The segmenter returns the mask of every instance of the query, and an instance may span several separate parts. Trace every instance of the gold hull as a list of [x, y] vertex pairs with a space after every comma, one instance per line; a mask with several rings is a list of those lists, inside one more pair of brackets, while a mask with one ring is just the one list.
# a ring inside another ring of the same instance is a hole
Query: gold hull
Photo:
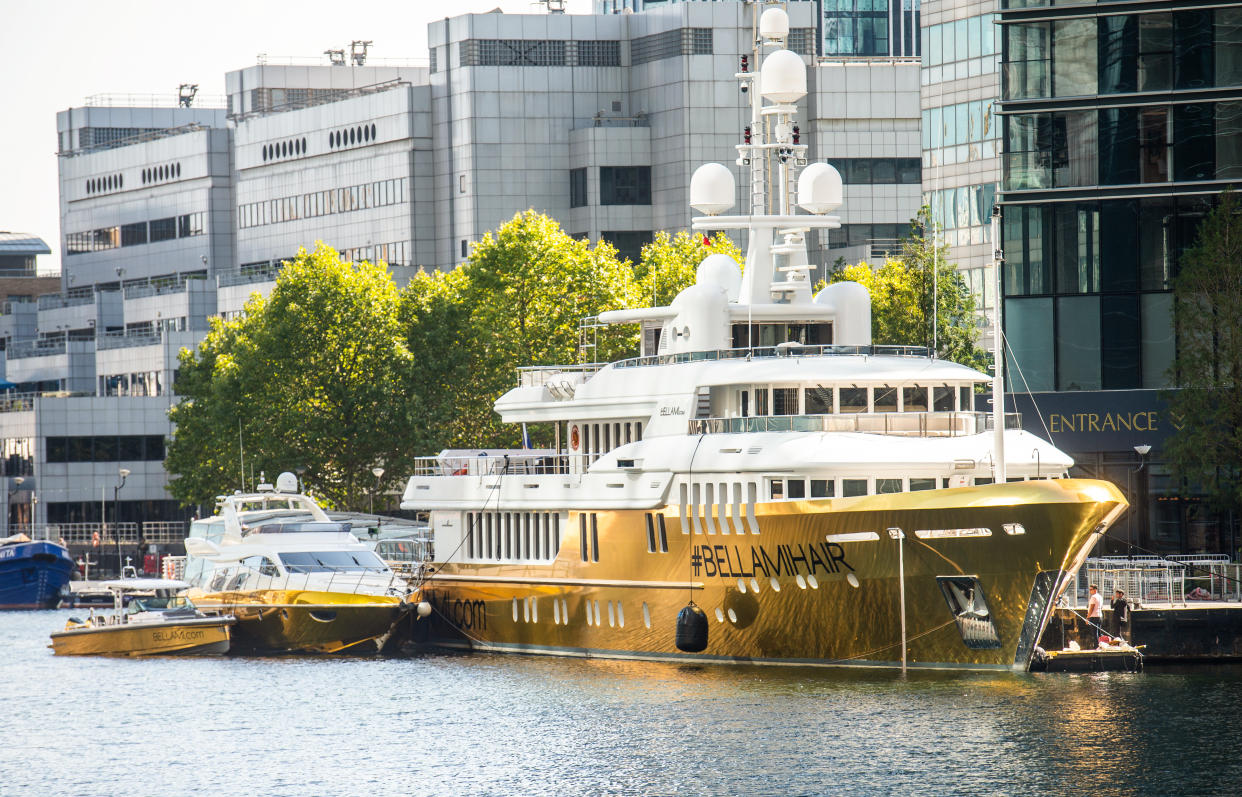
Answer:
[[[822, 665], [900, 666], [902, 653], [900, 573], [904, 570], [907, 657], [910, 667], [1026, 668], [1065, 574], [1077, 571], [1102, 531], [1128, 506], [1114, 484], [1089, 480], [1036, 481], [864, 497], [780, 502], [755, 507], [760, 534], [682, 533], [677, 506], [664, 507], [669, 553], [649, 553], [644, 511], [597, 511], [599, 562], [582, 562], [578, 513], [572, 511], [558, 558], [549, 564], [438, 564], [422, 595], [434, 607], [431, 642], [489, 650], [579, 656]], [[942, 578], [978, 577], [995, 639], [979, 644], [976, 620], [958, 620]], [[683, 653], [675, 644], [676, 615], [692, 599], [708, 614], [708, 644], [701, 653]], [[937, 537], [937, 530], [987, 529], [990, 536]], [[868, 540], [828, 542], [828, 535], [861, 535]], [[901, 543], [887, 529], [903, 529]]]
[[225, 609], [237, 618], [233, 650], [258, 653], [306, 652], [311, 653], [334, 653], [384, 636], [410, 606], [397, 597], [346, 593], [297, 590], [266, 590], [208, 593], [190, 589], [189, 596], [196, 606]]
[[235, 621], [231, 618], [211, 617], [172, 622], [146, 623], [131, 623], [115, 625], [71, 627], [51, 635], [53, 652], [57, 655], [98, 655], [131, 656], [204, 654], [225, 654], [230, 648], [230, 627]]

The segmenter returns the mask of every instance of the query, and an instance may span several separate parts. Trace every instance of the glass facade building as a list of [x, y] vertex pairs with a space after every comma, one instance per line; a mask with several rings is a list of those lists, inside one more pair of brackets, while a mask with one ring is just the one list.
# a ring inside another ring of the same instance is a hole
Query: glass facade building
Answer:
[[[1178, 481], [1161, 455], [1162, 442], [1178, 428], [1157, 391], [1172, 387], [1170, 371], [1177, 349], [1171, 285], [1181, 255], [1194, 241], [1198, 226], [1224, 189], [1242, 182], [1242, 3], [1213, 3], [1189, 9], [1165, 2], [1090, 3], [1001, 0], [1001, 103], [1004, 327], [1008, 341], [1007, 382], [1014, 391], [1048, 392], [1025, 410], [1045, 418], [1051, 435], [1078, 463], [1073, 473], [1108, 478], [1122, 487], [1133, 506], [1096, 553], [1238, 553], [1236, 521], [1213, 513]], [[1119, 416], [1122, 405], [1143, 411]]]

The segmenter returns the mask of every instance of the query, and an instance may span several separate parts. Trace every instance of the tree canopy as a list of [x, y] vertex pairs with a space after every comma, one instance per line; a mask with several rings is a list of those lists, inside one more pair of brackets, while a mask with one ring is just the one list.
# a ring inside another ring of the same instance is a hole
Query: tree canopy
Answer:
[[830, 275], [830, 282], [857, 281], [869, 289], [872, 302], [872, 339], [875, 344], [907, 345], [933, 347], [932, 322], [933, 306], [937, 309], [935, 345], [937, 356], [981, 370], [987, 366], [987, 356], [978, 346], [978, 333], [976, 303], [960, 272], [950, 258], [947, 244], [936, 245], [927, 234], [930, 226], [930, 211], [925, 205], [912, 221], [910, 235], [902, 240], [901, 256], [887, 260], [876, 268], [865, 262], [839, 268]]
[[380, 464], [398, 481], [404, 476], [406, 418], [399, 379], [413, 364], [398, 315], [400, 296], [385, 268], [374, 264], [342, 262], [335, 251], [321, 244], [311, 254], [303, 250], [282, 268], [269, 298], [251, 297], [242, 316], [230, 321], [214, 320], [210, 331], [195, 351], [182, 350], [176, 392], [183, 398], [169, 413], [176, 427], [165, 465], [176, 476], [168, 489], [185, 504], [209, 504], [215, 495], [254, 484], [254, 476], [264, 470], [272, 478], [282, 470], [300, 470], [304, 485], [336, 507], [360, 509], [376, 482], [371, 469]]
[[[182, 351], [176, 390], [182, 399], [169, 413], [176, 426], [165, 466], [175, 476], [169, 490], [185, 504], [203, 504], [242, 485], [241, 462], [245, 460], [245, 485], [253, 486], [252, 474], [300, 470], [305, 485], [335, 507], [365, 509], [372, 488], [397, 488], [411, 472], [411, 458], [451, 447], [506, 447], [520, 444], [520, 430], [502, 427], [491, 405], [513, 385], [520, 366], [609, 361], [637, 352], [637, 329], [631, 325], [580, 328], [580, 321], [604, 311], [646, 305], [654, 291], [663, 304], [693, 280], [695, 268], [705, 255], [719, 250], [741, 257], [727, 236], [707, 242], [685, 233], [660, 235], [644, 249], [638, 266], [620, 259], [607, 242], [590, 243], [567, 236], [551, 218], [527, 210], [476, 243], [466, 263], [451, 272], [420, 272], [403, 291], [396, 288], [383, 265], [343, 263], [335, 251], [322, 245], [284, 265], [269, 298], [252, 297], [239, 319], [214, 322], [208, 335], [194, 351]], [[530, 428], [533, 445], [551, 445], [551, 429]], [[377, 465], [385, 467], [384, 483], [378, 486], [370, 470]]]
[[1179, 271], [1173, 281], [1174, 313], [1178, 345], [1168, 380], [1180, 388], [1166, 394], [1172, 416], [1180, 418], [1181, 428], [1166, 442], [1165, 453], [1184, 486], [1192, 492], [1204, 494], [1219, 508], [1235, 508], [1242, 504], [1242, 356], [1242, 210], [1236, 193], [1225, 191], [1218, 206], [1201, 222], [1195, 243], [1179, 260]]

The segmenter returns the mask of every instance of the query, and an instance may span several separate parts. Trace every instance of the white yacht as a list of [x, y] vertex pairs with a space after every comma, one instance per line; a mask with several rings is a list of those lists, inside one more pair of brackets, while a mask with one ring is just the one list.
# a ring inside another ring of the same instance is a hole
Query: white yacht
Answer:
[[414, 595], [401, 577], [351, 532], [350, 522], [334, 522], [311, 497], [298, 493], [296, 476], [285, 472], [274, 486], [260, 483], [257, 493], [221, 496], [216, 517], [192, 522], [186, 545], [185, 579], [192, 585], [187, 594], [199, 607], [220, 607], [237, 616], [233, 649], [263, 652], [335, 652], [384, 637], [413, 605]]
[[539, 654], [790, 664], [1026, 668], [1055, 597], [1104, 531], [1128, 506], [1120, 491], [1108, 482], [1065, 478], [1073, 461], [1048, 443], [1022, 430], [1017, 417], [975, 411], [975, 391], [992, 384], [992, 377], [917, 348], [873, 345], [868, 291], [857, 283], [837, 283], [812, 293], [805, 243], [809, 231], [839, 228], [840, 176], [825, 163], [806, 165], [807, 147], [796, 140], [795, 102], [806, 93], [805, 65], [784, 46], [788, 18], [771, 8], [756, 23], [755, 71], [737, 74], [753, 107], [737, 163], [750, 178], [747, 213], [727, 217], [736, 195], [734, 173], [721, 163], [701, 166], [690, 183], [696, 230], [747, 229], [745, 270], [725, 255], [711, 255], [671, 306], [604, 313], [598, 324], [641, 324], [641, 356], [607, 364], [523, 368], [517, 385], [494, 404], [504, 422], [555, 424], [564, 449], [424, 458], [408, 482], [402, 507], [429, 511], [437, 559], [426, 569], [422, 595], [435, 608], [434, 636], [441, 644]]

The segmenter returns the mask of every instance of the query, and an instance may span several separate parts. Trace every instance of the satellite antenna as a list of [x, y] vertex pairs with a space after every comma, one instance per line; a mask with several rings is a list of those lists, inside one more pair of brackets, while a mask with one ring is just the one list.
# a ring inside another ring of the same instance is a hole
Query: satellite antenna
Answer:
[[346, 64], [345, 53], [343, 49], [330, 49], [324, 51], [324, 54], [328, 56], [330, 61], [330, 64], [334, 66], [342, 66]]
[[367, 56], [367, 50], [369, 46], [373, 45], [373, 42], [369, 40], [353, 40], [350, 45], [350, 56], [354, 66], [364, 66]]
[[566, 0], [537, 0], [536, 5], [543, 5], [549, 14], [564, 14], [566, 9]]
[[179, 107], [187, 108], [191, 107], [199, 88], [199, 84], [192, 84], [184, 83], [179, 85], [178, 90], [178, 101]]

